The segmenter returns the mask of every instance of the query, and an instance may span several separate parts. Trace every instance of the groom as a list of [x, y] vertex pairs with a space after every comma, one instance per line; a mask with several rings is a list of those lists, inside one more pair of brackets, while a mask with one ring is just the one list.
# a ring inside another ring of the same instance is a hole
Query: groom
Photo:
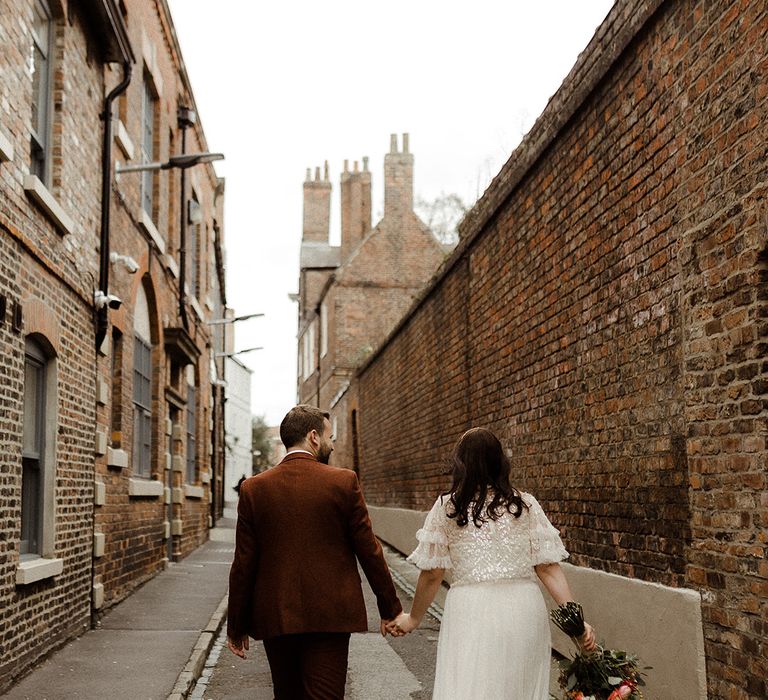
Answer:
[[278, 466], [243, 482], [239, 499], [235, 557], [230, 572], [228, 620], [228, 646], [233, 653], [245, 659], [250, 637], [263, 641], [270, 666], [276, 700], [334, 700], [344, 698], [350, 633], [367, 631], [366, 612], [357, 565], [358, 560], [377, 599], [382, 636], [402, 609], [379, 544], [374, 535], [356, 475], [352, 471], [326, 466], [333, 448], [329, 414], [309, 405], [298, 405], [285, 415], [279, 433], [288, 453]]

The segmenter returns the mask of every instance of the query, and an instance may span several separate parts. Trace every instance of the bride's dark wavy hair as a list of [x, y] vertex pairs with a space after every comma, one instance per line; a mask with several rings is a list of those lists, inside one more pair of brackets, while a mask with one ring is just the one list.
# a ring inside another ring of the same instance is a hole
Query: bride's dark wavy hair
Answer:
[[[455, 447], [451, 459], [453, 471], [453, 484], [447, 493], [451, 507], [447, 513], [448, 517], [454, 518], [461, 528], [467, 525], [471, 516], [473, 523], [478, 527], [488, 520], [497, 520], [505, 510], [518, 518], [527, 507], [518, 490], [509, 483], [511, 465], [502, 448], [500, 441], [491, 431], [483, 428], [472, 428], [462, 435]], [[489, 491], [492, 496], [486, 506]]]

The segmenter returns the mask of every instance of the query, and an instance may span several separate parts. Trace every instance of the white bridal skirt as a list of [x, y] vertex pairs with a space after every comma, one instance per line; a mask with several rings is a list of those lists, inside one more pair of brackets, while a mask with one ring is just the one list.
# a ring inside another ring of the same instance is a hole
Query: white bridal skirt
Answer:
[[551, 657], [551, 638], [548, 615], [541, 591], [533, 580], [514, 579], [453, 586], [448, 593], [439, 636], [433, 700], [548, 700]]

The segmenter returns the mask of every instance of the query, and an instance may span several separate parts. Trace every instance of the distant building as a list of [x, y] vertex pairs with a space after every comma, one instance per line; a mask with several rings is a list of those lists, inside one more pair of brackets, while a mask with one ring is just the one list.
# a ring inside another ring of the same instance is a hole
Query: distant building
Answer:
[[253, 372], [235, 357], [230, 357], [226, 359], [225, 375], [227, 384], [226, 388], [225, 419], [226, 448], [224, 478], [224, 497], [226, 502], [233, 502], [237, 500], [237, 494], [234, 488], [242, 476], [249, 477], [252, 473], [252, 424], [251, 401], [251, 382]]
[[[362, 170], [356, 161], [351, 171], [346, 160], [340, 182], [341, 200], [341, 246], [329, 245], [330, 207], [332, 188], [326, 163], [322, 179], [318, 167], [312, 177], [309, 169], [304, 184], [304, 206], [298, 301], [299, 307], [297, 392], [299, 401], [331, 410], [336, 429], [345, 429], [347, 412], [355, 409], [339, 403], [356, 369], [386, 337], [443, 260], [446, 250], [413, 211], [413, 156], [410, 152], [408, 134], [403, 134], [400, 148], [396, 134], [391, 137], [390, 152], [384, 156], [384, 215], [375, 227], [371, 227], [371, 198], [372, 180], [367, 158], [362, 158]], [[354, 454], [339, 451], [333, 460], [340, 465], [354, 466]]]
[[271, 426], [268, 431], [269, 439], [272, 451], [271, 454], [271, 464], [276, 465], [282, 461], [286, 453], [286, 449], [280, 438], [279, 430], [279, 426]]

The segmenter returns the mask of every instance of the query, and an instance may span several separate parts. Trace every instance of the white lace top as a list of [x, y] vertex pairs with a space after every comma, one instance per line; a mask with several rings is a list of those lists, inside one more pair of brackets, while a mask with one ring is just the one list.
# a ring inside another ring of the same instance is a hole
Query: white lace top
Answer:
[[447, 517], [448, 496], [439, 497], [425, 520], [424, 527], [417, 532], [418, 546], [407, 559], [421, 569], [453, 569], [453, 586], [499, 579], [535, 578], [534, 565], [563, 561], [569, 556], [556, 529], [550, 522], [534, 497], [522, 492], [523, 499], [530, 506], [517, 518], [505, 510], [496, 521], [489, 520], [477, 528], [471, 520], [465, 527], [458, 527], [456, 520]]

